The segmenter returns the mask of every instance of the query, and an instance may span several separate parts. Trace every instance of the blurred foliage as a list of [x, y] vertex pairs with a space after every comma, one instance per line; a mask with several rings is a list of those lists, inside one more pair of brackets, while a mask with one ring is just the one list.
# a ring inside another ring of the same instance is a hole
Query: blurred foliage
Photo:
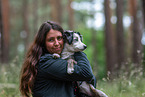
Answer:
[[[100, 30], [101, 31], [97, 31], [95, 32], [96, 34], [96, 40], [97, 38], [96, 44], [97, 44], [96, 48], [98, 53], [97, 54], [97, 59], [96, 57], [97, 63], [97, 70], [93, 70], [95, 72], [93, 73], [97, 73], [94, 75], [98, 78], [101, 78], [105, 76], [106, 72], [105, 74], [106, 69], [105, 71], [106, 67], [104, 66], [106, 66], [105, 63], [106, 58], [105, 57], [105, 51], [104, 44], [105, 46], [104, 41], [104, 32]], [[94, 65], [93, 67], [92, 59], [93, 51], [92, 52], [93, 48], [92, 43], [90, 42], [94, 41], [92, 39], [92, 30], [82, 26], [80, 27], [78, 27], [80, 28], [76, 30], [79, 31], [83, 36], [83, 41], [87, 46], [87, 48], [84, 52], [86, 53], [89, 60], [92, 66], [92, 70], [93, 69]]]

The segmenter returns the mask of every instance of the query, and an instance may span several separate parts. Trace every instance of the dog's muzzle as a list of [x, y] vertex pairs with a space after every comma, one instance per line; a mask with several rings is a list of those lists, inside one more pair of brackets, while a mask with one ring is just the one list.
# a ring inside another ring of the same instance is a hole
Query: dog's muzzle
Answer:
[[84, 45], [84, 49], [88, 48], [86, 47], [88, 46]]

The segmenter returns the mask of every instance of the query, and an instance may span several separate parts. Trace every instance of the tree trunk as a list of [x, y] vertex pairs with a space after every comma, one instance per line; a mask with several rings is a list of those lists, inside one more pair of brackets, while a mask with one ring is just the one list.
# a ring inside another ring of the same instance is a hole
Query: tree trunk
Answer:
[[110, 1], [109, 0], [105, 0], [104, 3], [105, 10], [104, 8], [105, 16], [105, 21], [106, 19], [105, 24], [105, 41], [106, 53], [106, 57], [107, 71], [109, 71], [111, 73], [110, 78], [112, 78], [114, 74], [113, 73], [115, 72], [113, 72], [115, 65], [116, 60], [115, 57], [115, 45], [114, 47], [113, 42], [114, 38], [113, 40], [114, 37], [113, 36], [112, 25], [110, 21], [111, 16], [110, 11], [109, 3]]
[[48, 0], [50, 1], [51, 9], [50, 16], [51, 14], [51, 20], [57, 22], [58, 22], [57, 17], [57, 13], [56, 4], [56, 0]]
[[2, 5], [2, 1], [0, 0], [0, 62], [2, 62], [2, 27], [3, 29], [2, 22], [2, 9], [1, 11], [2, 7], [1, 9]]
[[145, 0], [142, 0], [142, 5], [143, 11], [144, 23], [145, 25]]
[[97, 38], [96, 40], [97, 36], [96, 33], [98, 32], [94, 30], [94, 28], [91, 29], [92, 33], [91, 32], [92, 36], [91, 41], [92, 39], [91, 43], [92, 41], [92, 49], [93, 47], [92, 52], [93, 50], [92, 57], [92, 67], [95, 74], [96, 74], [98, 73], [94, 71], [97, 71], [97, 48], [96, 50], [97, 46]]
[[[62, 13], [63, 15], [62, 11], [63, 13], [62, 8], [62, 3], [61, 5], [62, 1], [63, 0], [56, 0], [57, 13], [57, 20], [59, 24], [62, 24]], [[70, 1], [71, 0], [69, 0], [69, 1]], [[58, 11], [58, 9], [59, 9], [59, 10]]]
[[9, 61], [9, 37], [10, 39], [9, 34], [9, 1], [7, 0], [1, 0], [1, 24], [2, 22], [1, 28], [2, 26], [1, 31], [2, 31], [1, 34], [1, 44], [2, 42], [1, 47], [1, 59], [2, 63], [8, 63]]
[[117, 42], [116, 47], [117, 45], [116, 51], [117, 51], [116, 55], [117, 59], [117, 63], [118, 67], [117, 65], [117, 70], [120, 70], [122, 66], [122, 65], [126, 65], [124, 64], [125, 62], [125, 58], [126, 60], [125, 55], [125, 43], [124, 39], [125, 35], [124, 37], [123, 23], [123, 1], [121, 0], [116, 0], [117, 6], [116, 11], [117, 19], [116, 34]]
[[38, 8], [38, 0], [33, 0], [34, 5], [33, 6], [33, 15], [34, 17], [33, 22], [34, 34], [32, 35], [35, 35], [37, 31], [38, 27], [38, 16], [37, 12]]
[[133, 7], [132, 6], [133, 10], [133, 14], [132, 12], [133, 20], [133, 29], [132, 27], [133, 35], [133, 48], [132, 46], [133, 50], [132, 55], [132, 60], [135, 65], [135, 66], [140, 67], [142, 58], [141, 54], [142, 50], [141, 39], [142, 34], [139, 27], [139, 21], [137, 17], [137, 1], [136, 0], [132, 0], [131, 4]]
[[28, 0], [23, 0], [23, 8], [22, 6], [23, 10], [22, 8], [23, 12], [23, 20], [24, 18], [23, 23], [23, 32], [20, 33], [22, 33], [26, 36], [23, 36], [23, 37], [25, 44], [25, 50], [27, 50], [29, 45], [29, 25], [28, 21], [29, 23], [28, 16], [29, 18], [28, 11]]
[[68, 0], [68, 21], [69, 29], [73, 30], [74, 28], [74, 12], [72, 8], [71, 7], [72, 0]]
[[62, 21], [62, 9], [61, 0], [51, 0], [49, 1], [51, 6], [51, 10], [50, 14], [51, 16], [51, 20], [52, 20], [60, 24], [62, 23], [61, 19]]
[[[132, 38], [134, 36], [132, 35], [132, 22], [131, 22], [131, 24], [130, 24], [129, 29], [128, 28], [127, 39], [126, 40], [127, 40], [126, 47], [127, 48], [127, 54], [128, 56], [127, 56], [129, 60], [128, 61], [130, 60], [131, 61], [131, 57], [132, 57], [132, 45], [133, 45]], [[132, 0], [130, 0], [127, 2], [128, 4], [127, 5], [128, 5], [128, 12], [129, 12], [129, 14], [131, 17], [130, 18], [132, 17], [132, 13], [133, 13], [133, 8], [132, 8], [133, 6], [132, 6], [131, 2], [132, 2]], [[132, 20], [131, 20], [132, 21]]]
[[[142, 11], [143, 11], [143, 20], [144, 22], [143, 22], [144, 26], [143, 26], [143, 31], [145, 31], [145, 0], [142, 0]], [[143, 55], [143, 70], [144, 70], [144, 72], [145, 72], [145, 45], [143, 45], [143, 53], [144, 53], [144, 55]], [[145, 32], [144, 32], [145, 35]], [[145, 73], [144, 73], [145, 74]]]

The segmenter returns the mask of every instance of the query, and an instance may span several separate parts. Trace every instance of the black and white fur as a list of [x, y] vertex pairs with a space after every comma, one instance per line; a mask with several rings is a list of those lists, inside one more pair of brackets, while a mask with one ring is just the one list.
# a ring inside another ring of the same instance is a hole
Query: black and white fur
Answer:
[[82, 41], [82, 37], [80, 33], [79, 32], [75, 32], [75, 33], [72, 31], [65, 31], [65, 35], [66, 43], [64, 44], [64, 48], [61, 54], [61, 58], [63, 59], [67, 59], [70, 64], [68, 64], [67, 72], [68, 74], [72, 74], [74, 70], [74, 68], [72, 67], [74, 67], [72, 62], [77, 63], [73, 60], [71, 59], [74, 59], [73, 56], [75, 52], [77, 52], [85, 50], [87, 47]]
[[[80, 51], [84, 51], [87, 47], [82, 41], [82, 37], [80, 33], [79, 32], [69, 31], [71, 30], [66, 30], [64, 34], [66, 35], [64, 35], [65, 37], [65, 41], [64, 48], [61, 54], [61, 56], [62, 59], [66, 59], [68, 61], [67, 72], [68, 74], [72, 74], [74, 71], [74, 63], [77, 64], [76, 60], [75, 62], [73, 58], [74, 53]], [[95, 89], [93, 85], [89, 84], [85, 81], [83, 81], [81, 85], [79, 87], [81, 92], [86, 94], [92, 97], [109, 97], [106, 94], [99, 90]], [[60, 57], [58, 54], [53, 54], [53, 57], [56, 58]]]

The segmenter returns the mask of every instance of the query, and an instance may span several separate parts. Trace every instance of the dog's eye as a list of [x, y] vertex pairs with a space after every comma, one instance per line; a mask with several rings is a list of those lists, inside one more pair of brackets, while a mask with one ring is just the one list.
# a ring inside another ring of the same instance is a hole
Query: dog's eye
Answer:
[[78, 38], [73, 39], [76, 41], [78, 41]]
[[80, 34], [81, 41], [82, 43], [83, 39], [82, 34], [81, 36]]

